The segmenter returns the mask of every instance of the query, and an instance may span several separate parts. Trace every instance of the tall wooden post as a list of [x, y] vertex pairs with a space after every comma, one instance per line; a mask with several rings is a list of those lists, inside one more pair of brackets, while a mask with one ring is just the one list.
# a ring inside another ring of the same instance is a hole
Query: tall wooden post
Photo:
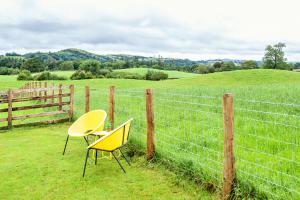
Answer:
[[31, 97], [34, 96], [33, 90], [34, 86], [34, 83], [32, 81], [30, 84], [30, 95]]
[[39, 90], [38, 88], [39, 92], [39, 97], [42, 97], [42, 90], [41, 92], [42, 88], [42, 82], [39, 82]]
[[33, 91], [35, 91], [34, 95], [37, 96], [38, 94], [37, 90], [38, 86], [38, 84], [39, 83], [35, 82], [35, 87], [34, 85], [35, 90]]
[[153, 93], [152, 89], [146, 89], [146, 94], [145, 92], [146, 98], [146, 109], [147, 127], [147, 160], [151, 160], [153, 158], [155, 150], [154, 139], [154, 121], [153, 102]]
[[48, 87], [47, 86], [47, 82], [44, 82], [44, 99], [45, 97], [44, 102], [47, 102], [47, 91]]
[[90, 110], [90, 90], [89, 86], [85, 86], [85, 113], [89, 112]]
[[111, 125], [111, 129], [114, 129], [114, 121], [115, 105], [115, 86], [110, 86], [109, 95], [109, 118]]
[[233, 186], [235, 176], [234, 155], [234, 115], [233, 96], [230, 94], [224, 94], [223, 99], [223, 104], [224, 126], [224, 168], [223, 175], [224, 179], [223, 192], [223, 198], [225, 199], [229, 199]]
[[62, 109], [62, 84], [59, 84], [59, 96], [58, 101], [59, 105], [58, 110], [61, 111]]
[[51, 103], [54, 103], [54, 99], [55, 91], [54, 86], [55, 88], [54, 81], [52, 84], [52, 94]]
[[12, 105], [13, 93], [11, 89], [9, 90], [8, 91], [8, 118], [7, 116], [8, 127], [9, 129], [12, 128]]
[[73, 117], [73, 112], [74, 108], [73, 110], [74, 106], [74, 85], [70, 85], [69, 90], [70, 88], [70, 100], [69, 115], [69, 121], [72, 121]]

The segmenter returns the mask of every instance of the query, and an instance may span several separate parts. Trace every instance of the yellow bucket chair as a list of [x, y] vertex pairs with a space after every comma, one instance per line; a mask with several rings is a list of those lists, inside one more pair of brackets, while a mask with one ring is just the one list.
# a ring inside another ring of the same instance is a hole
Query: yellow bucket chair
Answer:
[[63, 154], [64, 156], [65, 152], [68, 142], [70, 136], [73, 137], [83, 137], [86, 142], [88, 146], [89, 144], [87, 138], [87, 136], [92, 134], [96, 132], [102, 131], [104, 127], [104, 123], [107, 116], [107, 113], [103, 110], [93, 110], [83, 115], [74, 122], [68, 130], [68, 134], [64, 148]]
[[125, 169], [123, 167], [120, 162], [117, 158], [114, 152], [118, 150], [119, 150], [121, 154], [125, 159], [129, 166], [130, 165], [130, 161], [126, 158], [121, 149], [123, 147], [127, 144], [128, 140], [131, 123], [133, 119], [129, 119], [129, 120], [113, 130], [109, 132], [109, 133], [97, 140], [93, 143], [87, 147], [87, 151], [85, 161], [83, 175], [84, 178], [85, 174], [87, 162], [89, 155], [89, 151], [91, 150], [95, 150], [96, 154], [95, 165], [97, 164], [97, 152], [98, 150], [108, 152], [110, 152], [118, 163], [124, 173], [126, 173]]

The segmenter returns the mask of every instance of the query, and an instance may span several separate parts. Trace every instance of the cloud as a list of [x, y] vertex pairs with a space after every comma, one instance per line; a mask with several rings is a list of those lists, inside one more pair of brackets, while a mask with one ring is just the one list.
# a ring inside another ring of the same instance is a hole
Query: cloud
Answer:
[[55, 0], [51, 1], [42, 0], [36, 1], [11, 0], [3, 3], [0, 8], [0, 53], [11, 51], [24, 52], [40, 50], [55, 50], [73, 47], [82, 48], [98, 53], [131, 53], [145, 55], [155, 55], [159, 54], [165, 56], [185, 57], [196, 59], [223, 58], [240, 58], [261, 59], [266, 45], [281, 41], [287, 43], [287, 55], [290, 60], [300, 59], [300, 37], [300, 23], [293, 20], [300, 17], [296, 8], [299, 3], [293, 0], [288, 0], [283, 5], [274, 1], [267, 0], [263, 2], [256, 0], [249, 2], [242, 2], [237, 0], [221, 1], [217, 0], [205, 1], [188, 0], [184, 1], [155, 1], [136, 1], [130, 0], [126, 1], [98, 1], [94, 0], [86, 1], [81, 0], [73, 1], [68, 0], [62, 1]]

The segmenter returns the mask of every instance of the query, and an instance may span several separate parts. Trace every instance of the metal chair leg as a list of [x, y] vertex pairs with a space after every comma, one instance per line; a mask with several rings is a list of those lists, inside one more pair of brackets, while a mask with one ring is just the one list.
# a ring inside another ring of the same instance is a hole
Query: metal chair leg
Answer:
[[129, 166], [131, 166], [130, 162], [129, 161], [125, 156], [121, 150], [122, 149], [119, 149], [122, 155], [125, 159]]
[[95, 165], [97, 165], [97, 160], [98, 150], [94, 150], [96, 151], [95, 154]]
[[87, 145], [88, 147], [89, 145], [89, 143], [86, 137], [84, 135], [84, 140], [86, 141]]
[[68, 134], [64, 148], [63, 154], [64, 156], [65, 152], [67, 145], [69, 137], [69, 136]]
[[125, 170], [115, 155], [114, 152], [111, 152], [113, 156], [118, 163], [121, 168], [122, 169], [125, 174], [126, 172]]
[[87, 162], [89, 155], [89, 150], [91, 149], [88, 149], [86, 155], [85, 163], [84, 166], [83, 176], [84, 178], [85, 174]]

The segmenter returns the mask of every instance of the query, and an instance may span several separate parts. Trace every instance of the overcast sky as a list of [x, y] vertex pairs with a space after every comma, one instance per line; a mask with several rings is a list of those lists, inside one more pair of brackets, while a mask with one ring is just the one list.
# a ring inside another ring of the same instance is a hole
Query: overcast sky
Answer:
[[265, 45], [280, 42], [286, 42], [286, 56], [289, 61], [300, 60], [300, 0], [165, 0], [118, 0], [0, 0], [0, 54], [13, 51], [21, 53], [36, 51], [54, 51], [69, 48], [79, 48], [101, 54], [122, 53], [155, 56], [161, 55], [165, 57], [188, 58], [196, 60], [203, 59], [223, 58], [246, 59], [253, 59], [260, 60], [263, 56]]

